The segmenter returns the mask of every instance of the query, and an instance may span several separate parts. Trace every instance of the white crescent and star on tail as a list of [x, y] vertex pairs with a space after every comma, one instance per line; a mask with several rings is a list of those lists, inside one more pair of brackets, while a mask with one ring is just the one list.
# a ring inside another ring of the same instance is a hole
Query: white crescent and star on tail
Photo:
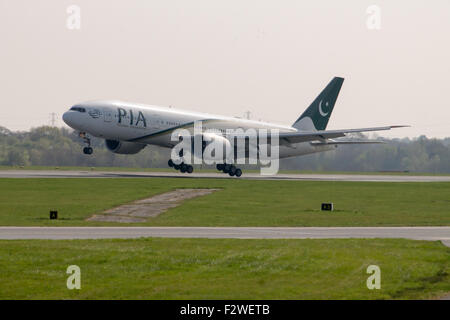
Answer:
[[[328, 115], [329, 113], [330, 112], [325, 113], [324, 111], [323, 113], [322, 106], [322, 101], [323, 101], [322, 99], [319, 103], [319, 108], [318, 108], [320, 115], [324, 117]], [[329, 104], [327, 101], [325, 105], [328, 106]]]

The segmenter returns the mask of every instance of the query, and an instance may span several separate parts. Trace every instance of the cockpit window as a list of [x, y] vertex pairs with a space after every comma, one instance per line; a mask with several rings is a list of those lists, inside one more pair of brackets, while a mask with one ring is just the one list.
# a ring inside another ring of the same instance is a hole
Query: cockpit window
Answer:
[[86, 112], [86, 109], [82, 107], [78, 107], [74, 106], [75, 107], [71, 107], [70, 110], [81, 112]]

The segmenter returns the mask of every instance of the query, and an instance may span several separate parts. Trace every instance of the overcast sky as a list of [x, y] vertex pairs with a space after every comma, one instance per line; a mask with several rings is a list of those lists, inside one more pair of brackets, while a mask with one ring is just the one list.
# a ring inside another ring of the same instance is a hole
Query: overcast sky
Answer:
[[[17, 131], [49, 123], [51, 112], [57, 113], [57, 125], [62, 126], [61, 114], [74, 103], [94, 99], [117, 99], [241, 117], [248, 109], [252, 118], [291, 125], [323, 88], [335, 76], [343, 76], [345, 80], [328, 128], [339, 129], [395, 124], [410, 124], [412, 128], [395, 130], [383, 135], [390, 137], [413, 137], [424, 134], [430, 137], [450, 137], [450, 0], [397, 0], [381, 1], [347, 0], [340, 1], [210, 0], [119, 0], [39, 0], [0, 0], [0, 125]], [[67, 27], [69, 5], [78, 5], [81, 11], [81, 28], [72, 30]], [[367, 20], [371, 15], [365, 12], [370, 5], [377, 5], [381, 10], [379, 31], [367, 28]]]

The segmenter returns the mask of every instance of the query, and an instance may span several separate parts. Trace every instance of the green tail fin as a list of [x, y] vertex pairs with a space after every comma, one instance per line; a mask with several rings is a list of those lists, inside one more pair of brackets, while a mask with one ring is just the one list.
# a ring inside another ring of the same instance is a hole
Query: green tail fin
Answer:
[[325, 88], [312, 103], [297, 120], [293, 125], [293, 127], [302, 130], [325, 130], [344, 80], [344, 78], [336, 77], [335, 76]]

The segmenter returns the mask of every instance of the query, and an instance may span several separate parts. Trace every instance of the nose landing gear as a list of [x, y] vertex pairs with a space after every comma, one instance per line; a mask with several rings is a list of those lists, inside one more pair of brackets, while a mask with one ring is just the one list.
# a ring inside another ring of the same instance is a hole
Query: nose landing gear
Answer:
[[91, 155], [93, 152], [93, 148], [89, 145], [91, 145], [91, 139], [87, 136], [85, 132], [80, 132], [79, 135], [87, 145], [88, 146], [83, 148], [83, 153], [87, 155]]

